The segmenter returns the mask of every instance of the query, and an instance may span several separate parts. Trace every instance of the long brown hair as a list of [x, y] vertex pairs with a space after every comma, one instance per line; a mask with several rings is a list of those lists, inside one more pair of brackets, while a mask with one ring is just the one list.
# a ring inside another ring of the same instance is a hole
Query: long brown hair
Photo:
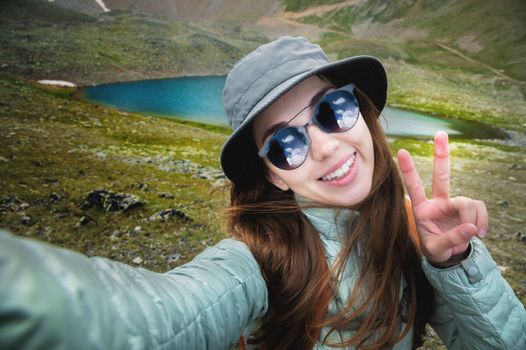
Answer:
[[[228, 210], [230, 233], [246, 243], [260, 266], [268, 288], [268, 310], [261, 323], [261, 327], [254, 340], [264, 349], [311, 349], [320, 335], [321, 326], [329, 326], [333, 331], [347, 329], [353, 321], [360, 320], [359, 327], [353, 336], [345, 342], [331, 345], [341, 347], [352, 345], [364, 349], [376, 349], [393, 344], [400, 340], [413, 328], [413, 348], [421, 345], [424, 329], [431, 312], [433, 292], [421, 268], [418, 248], [409, 235], [408, 223], [404, 203], [404, 193], [401, 179], [389, 150], [386, 139], [378, 120], [378, 112], [364, 94], [357, 90], [360, 109], [372, 135], [375, 159], [372, 188], [367, 198], [356, 206], [360, 214], [358, 220], [349, 224], [348, 234], [334, 266], [329, 269], [319, 234], [302, 213], [292, 191], [281, 191], [266, 179], [267, 169], [257, 154], [257, 149], [249, 131], [245, 135], [249, 156], [244, 168], [246, 182], [231, 185], [231, 206]], [[365, 252], [359, 277], [346, 306], [339, 314], [327, 319], [323, 319], [347, 260], [356, 244]], [[403, 277], [407, 282], [410, 304], [405, 329], [400, 331], [401, 322], [400, 291]]]

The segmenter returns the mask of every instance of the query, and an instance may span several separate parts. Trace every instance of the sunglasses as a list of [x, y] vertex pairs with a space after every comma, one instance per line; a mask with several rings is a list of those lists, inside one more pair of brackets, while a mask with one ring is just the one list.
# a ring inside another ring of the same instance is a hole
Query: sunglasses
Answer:
[[313, 124], [326, 133], [341, 133], [350, 130], [356, 123], [359, 117], [359, 105], [354, 93], [355, 88], [353, 84], [349, 84], [331, 92], [322, 97], [314, 106], [314, 112], [310, 121], [301, 126], [292, 126], [287, 125], [311, 104], [305, 108], [288, 121], [286, 125], [275, 132], [266, 140], [258, 153], [261, 158], [266, 157], [272, 164], [281, 169], [286, 170], [292, 170], [297, 168], [303, 164], [307, 157], [310, 147], [310, 139], [307, 132], [307, 127]]

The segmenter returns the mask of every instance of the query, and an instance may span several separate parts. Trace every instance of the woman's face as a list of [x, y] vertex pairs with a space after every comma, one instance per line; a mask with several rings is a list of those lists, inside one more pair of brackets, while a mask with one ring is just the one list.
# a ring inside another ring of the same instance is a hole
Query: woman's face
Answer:
[[[290, 189], [298, 195], [316, 203], [328, 205], [343, 206], [349, 206], [359, 203], [367, 196], [371, 189], [374, 166], [374, 155], [372, 138], [368, 128], [361, 114], [354, 127], [344, 133], [326, 133], [314, 125], [310, 125], [307, 130], [310, 141], [310, 150], [304, 163], [296, 169], [290, 170], [283, 170], [270, 163], [267, 158], [263, 158], [269, 171], [268, 178], [274, 185], [285, 191]], [[317, 95], [320, 97], [334, 89], [330, 83], [323, 80], [317, 76], [313, 76], [299, 84], [280, 98], [253, 121], [253, 135], [259, 150], [270, 135], [269, 130], [278, 123], [287, 122], [306, 106], [310, 105], [313, 97]], [[308, 122], [311, 118], [314, 106], [310, 106], [303, 111], [289, 123], [294, 126], [301, 126]]]

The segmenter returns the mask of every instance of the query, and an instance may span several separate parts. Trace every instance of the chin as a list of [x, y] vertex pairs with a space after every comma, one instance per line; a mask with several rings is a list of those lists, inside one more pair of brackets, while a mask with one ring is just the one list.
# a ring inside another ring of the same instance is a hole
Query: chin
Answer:
[[354, 207], [358, 205], [364, 201], [368, 196], [370, 192], [371, 186], [368, 186], [367, 190], [362, 189], [361, 188], [359, 192], [350, 194], [347, 198], [349, 198], [349, 200], [342, 201], [341, 206], [350, 207]]

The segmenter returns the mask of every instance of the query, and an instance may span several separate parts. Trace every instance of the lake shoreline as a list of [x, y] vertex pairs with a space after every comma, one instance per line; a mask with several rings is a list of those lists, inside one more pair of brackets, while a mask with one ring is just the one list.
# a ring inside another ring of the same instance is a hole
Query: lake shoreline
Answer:
[[[227, 118], [223, 110], [221, 97], [226, 76], [190, 76], [160, 79], [141, 80], [132, 82], [119, 82], [112, 84], [104, 84], [79, 88], [72, 98], [79, 99], [102, 106], [112, 107], [122, 111], [159, 116], [170, 119], [191, 121], [215, 127], [228, 127]], [[381, 123], [387, 135], [392, 136], [421, 138], [432, 137], [438, 129], [447, 132], [451, 138], [502, 141], [511, 146], [516, 141], [501, 129], [478, 121], [439, 116], [435, 113], [425, 114], [417, 111], [387, 106], [382, 112]]]

